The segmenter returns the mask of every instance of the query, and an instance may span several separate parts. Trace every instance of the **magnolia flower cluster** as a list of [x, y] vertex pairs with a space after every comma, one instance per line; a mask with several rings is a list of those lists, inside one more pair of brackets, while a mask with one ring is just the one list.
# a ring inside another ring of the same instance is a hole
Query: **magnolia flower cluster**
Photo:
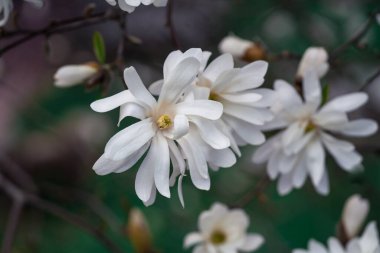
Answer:
[[314, 186], [319, 193], [325, 195], [329, 193], [329, 180], [325, 162], [326, 156], [326, 150], [333, 157], [338, 165], [346, 171], [353, 172], [361, 166], [362, 157], [355, 149], [353, 144], [345, 140], [340, 139], [341, 136], [358, 137], [364, 137], [374, 134], [378, 127], [376, 122], [370, 119], [360, 119], [350, 120], [348, 114], [365, 104], [368, 99], [367, 93], [357, 92], [340, 96], [328, 101], [323, 97], [321, 84], [319, 79], [325, 75], [328, 69], [327, 54], [323, 48], [310, 48], [306, 52], [300, 64], [297, 76], [302, 84], [302, 93], [300, 94], [294, 86], [282, 80], [274, 82], [275, 96], [271, 109], [275, 116], [274, 120], [265, 126], [265, 130], [280, 130], [256, 151], [252, 160], [257, 163], [267, 162], [267, 173], [272, 180], [279, 178], [278, 185], [279, 194], [286, 194], [295, 188], [300, 188], [309, 175]]
[[113, 6], [115, 6], [118, 4], [121, 9], [129, 13], [133, 12], [134, 10], [142, 4], [145, 5], [152, 5], [152, 4], [157, 7], [162, 7], [167, 5], [168, 0], [106, 0], [106, 2]]
[[224, 205], [216, 202], [210, 209], [201, 213], [198, 223], [199, 231], [190, 233], [185, 237], [184, 246], [187, 248], [196, 245], [192, 253], [212, 253], [221, 252], [226, 253], [247, 252], [251, 252], [259, 248], [264, 242], [264, 238], [258, 234], [248, 234], [247, 229], [249, 225], [249, 218], [243, 210], [239, 209], [234, 209], [230, 210]]
[[208, 167], [216, 170], [220, 167], [231, 167], [236, 161], [234, 153], [240, 155], [239, 145], [250, 144], [261, 144], [266, 140], [259, 128], [274, 118], [269, 109], [272, 93], [269, 89], [257, 89], [262, 85], [267, 68], [267, 63], [262, 61], [252, 63], [242, 68], [235, 68], [232, 56], [228, 54], [221, 55], [206, 66], [211, 53], [196, 49], [191, 49], [183, 53], [175, 50], [168, 56], [163, 66], [163, 78], [150, 86], [158, 95], [158, 100], [148, 91], [134, 68], [127, 68], [124, 72], [124, 79], [129, 89], [112, 96], [95, 102], [91, 104], [92, 109], [98, 112], [106, 112], [120, 107], [120, 115], [119, 124], [125, 117], [133, 117], [140, 120], [116, 134], [106, 145], [104, 153], [94, 165], [95, 172], [100, 175], [125, 172], [129, 169], [146, 154], [136, 176], [135, 188], [138, 196], [146, 205], [152, 204], [156, 196], [156, 190], [165, 197], [171, 197], [170, 186], [174, 185], [178, 177], [179, 198], [183, 204], [181, 185], [183, 177], [189, 171], [192, 182], [198, 189], [210, 190], [210, 177]]
[[[7, 22], [9, 18], [13, 8], [13, 0], [0, 0], [0, 27], [5, 25]], [[36, 6], [36, 7], [41, 8], [43, 4], [43, 1], [41, 0], [25, 0], [23, 1], [29, 2]]]
[[[294, 250], [293, 253], [380, 253], [380, 245], [379, 236], [376, 224], [376, 222], [369, 223], [365, 229], [361, 237], [357, 236], [368, 213], [369, 207], [368, 201], [362, 198], [358, 195], [354, 195], [348, 199], [344, 208], [341, 220], [345, 234], [343, 238], [337, 238], [333, 237], [329, 238], [327, 248], [321, 243], [314, 240], [313, 239], [309, 241], [307, 250], [299, 249]], [[344, 242], [343, 246], [342, 240]]]

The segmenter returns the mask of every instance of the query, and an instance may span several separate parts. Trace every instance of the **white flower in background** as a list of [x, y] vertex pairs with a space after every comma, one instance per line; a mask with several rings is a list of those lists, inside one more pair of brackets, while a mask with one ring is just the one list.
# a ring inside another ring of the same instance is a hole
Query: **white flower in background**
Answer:
[[152, 4], [157, 7], [162, 7], [167, 5], [168, 0], [106, 0], [110, 5], [114, 6], [118, 3], [119, 6], [122, 10], [127, 12], [130, 13], [134, 11], [136, 7], [140, 6], [141, 4], [146, 5], [150, 5]]
[[322, 244], [314, 240], [310, 240], [308, 246], [308, 250], [303, 250], [299, 249], [293, 250], [293, 253], [380, 253], [379, 237], [375, 222], [371, 222], [367, 227], [364, 232], [361, 238], [355, 238], [351, 240], [347, 243], [346, 247], [343, 246], [340, 241], [335, 238], [330, 238], [328, 241], [328, 247], [326, 247]]
[[[188, 133], [191, 120], [204, 118], [210, 120], [216, 120], [220, 118], [223, 110], [222, 105], [218, 102], [206, 100], [190, 100], [182, 101], [183, 94], [193, 82], [199, 70], [200, 62], [194, 57], [181, 58], [176, 60], [172, 57], [178, 53], [172, 52], [164, 63], [164, 79], [161, 93], [157, 102], [145, 87], [137, 73], [133, 67], [126, 69], [124, 73], [124, 79], [129, 89], [108, 98], [102, 99], [91, 104], [92, 109], [98, 112], [105, 112], [120, 107], [120, 121], [128, 115], [142, 120], [117, 133], [107, 144], [104, 153], [94, 166], [95, 172], [100, 175], [108, 174], [113, 172], [120, 173], [129, 169], [148, 151], [137, 173], [135, 186], [138, 197], [147, 205], [152, 204], [155, 199], [156, 189], [164, 196], [170, 197], [169, 183], [170, 163], [179, 167], [183, 175], [185, 167], [184, 158], [175, 141]], [[207, 169], [199, 172], [204, 178], [208, 177]], [[187, 153], [187, 160], [191, 156], [197, 161], [197, 155]], [[222, 142], [220, 148], [224, 148], [230, 143]], [[212, 132], [212, 129], [207, 129], [207, 124], [202, 131]]]
[[234, 209], [230, 210], [223, 204], [215, 203], [210, 210], [204, 212], [200, 215], [198, 223], [199, 232], [194, 232], [187, 235], [184, 242], [184, 246], [187, 248], [191, 246], [196, 245], [192, 253], [217, 253], [221, 252], [226, 253], [235, 253], [239, 251], [246, 252], [251, 252], [259, 248], [264, 243], [264, 239], [261, 235], [255, 234], [248, 234], [247, 230], [249, 226], [249, 218], [243, 210], [239, 209]]
[[343, 210], [341, 223], [343, 227], [346, 236], [350, 239], [356, 236], [359, 232], [368, 214], [369, 210], [369, 204], [368, 200], [362, 198], [359, 194], [355, 194], [349, 198], [346, 202]]
[[225, 53], [231, 54], [233, 56], [239, 58], [243, 58], [247, 51], [251, 48], [255, 46], [254, 42], [240, 38], [240, 37], [234, 35], [230, 35], [226, 37], [222, 39], [222, 40], [219, 44], [219, 51], [224, 54]]
[[[10, 15], [13, 8], [13, 0], [0, 0], [0, 27], [5, 25], [8, 20]], [[37, 7], [40, 8], [43, 6], [43, 1], [41, 0], [23, 0], [30, 3], [31, 3]]]
[[324, 48], [320, 47], [309, 47], [305, 52], [300, 62], [296, 76], [300, 78], [304, 78], [307, 73], [312, 71], [316, 72], [317, 76], [321, 78], [326, 74], [329, 68], [328, 58], [328, 54], [326, 50]]
[[355, 137], [363, 137], [368, 136], [376, 132], [378, 127], [375, 121], [368, 119], [349, 120], [347, 115], [367, 102], [368, 97], [365, 93], [359, 92], [339, 96], [321, 106], [321, 87], [317, 75], [312, 71], [303, 79], [303, 99], [297, 92], [293, 86], [281, 80], [275, 81], [276, 100], [272, 108], [277, 118], [266, 127], [274, 129], [284, 129], [271, 138], [256, 151], [253, 157], [255, 163], [268, 162], [267, 171], [272, 180], [279, 177], [278, 188], [279, 193], [283, 195], [288, 193], [294, 188], [301, 188], [309, 174], [313, 184], [320, 194], [329, 194], [329, 184], [325, 161], [326, 151], [330, 153], [340, 167], [348, 172], [352, 172], [361, 165], [362, 156], [355, 151], [354, 145], [349, 142], [338, 139], [333, 135], [337, 134]]
[[223, 104], [223, 115], [218, 123], [220, 129], [230, 140], [232, 149], [240, 156], [240, 152], [238, 146], [247, 144], [256, 145], [262, 144], [266, 138], [260, 130], [261, 126], [273, 119], [273, 115], [268, 108], [272, 101], [272, 91], [268, 89], [257, 89], [263, 84], [268, 65], [265, 61], [257, 61], [249, 64], [242, 68], [234, 68], [234, 64], [233, 57], [229, 54], [223, 54], [210, 63], [204, 71], [200, 73], [196, 85], [195, 92], [202, 93], [210, 99], [217, 101]]
[[96, 63], [92, 62], [90, 63], [78, 65], [70, 65], [64, 66], [58, 69], [54, 76], [55, 82], [55, 86], [63, 88], [68, 87], [74, 86], [75, 85], [80, 84], [86, 81], [96, 74], [100, 70], [100, 66]]
[[219, 51], [222, 53], [226, 53], [230, 54], [234, 57], [250, 62], [257, 60], [266, 59], [266, 51], [264, 47], [260, 43], [256, 43], [252, 41], [243, 39], [237, 36], [233, 35], [229, 35], [221, 40], [219, 44]]

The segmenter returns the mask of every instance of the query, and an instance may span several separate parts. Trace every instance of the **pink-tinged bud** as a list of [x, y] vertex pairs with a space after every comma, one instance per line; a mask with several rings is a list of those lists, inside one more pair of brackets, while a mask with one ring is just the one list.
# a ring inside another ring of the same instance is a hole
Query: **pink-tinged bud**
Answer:
[[89, 63], [78, 65], [69, 65], [61, 67], [55, 74], [54, 76], [55, 82], [55, 86], [63, 88], [72, 86], [83, 83], [85, 82], [96, 74], [97, 74], [100, 69], [101, 69], [99, 65], [95, 62], [91, 62]]
[[221, 53], [228, 53], [235, 57], [246, 61], [251, 62], [258, 60], [266, 60], [266, 51], [264, 47], [258, 43], [254, 43], [253, 41], [245, 40], [233, 35], [231, 35], [226, 37], [221, 41], [219, 45], [219, 49]]
[[342, 215], [342, 225], [345, 233], [349, 240], [350, 239], [356, 237], [361, 229], [364, 222], [368, 214], [369, 210], [369, 201], [356, 194], [348, 199], [345, 204]]
[[328, 58], [328, 54], [326, 50], [324, 48], [320, 47], [309, 47], [305, 52], [302, 58], [298, 68], [297, 74], [297, 78], [303, 79], [307, 73], [312, 71], [316, 72], [317, 76], [321, 78], [326, 74], [329, 68]]

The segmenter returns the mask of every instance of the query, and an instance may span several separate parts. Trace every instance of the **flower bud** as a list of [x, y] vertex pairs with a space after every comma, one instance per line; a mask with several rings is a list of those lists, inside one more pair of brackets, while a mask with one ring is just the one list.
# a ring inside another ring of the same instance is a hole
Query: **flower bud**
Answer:
[[303, 56], [299, 65], [296, 77], [298, 79], [303, 79], [307, 73], [311, 71], [315, 71], [318, 77], [321, 78], [326, 74], [329, 68], [328, 59], [328, 54], [326, 50], [324, 48], [320, 47], [309, 47], [305, 52]]
[[142, 212], [138, 209], [134, 208], [129, 213], [129, 218], [127, 228], [127, 233], [130, 240], [136, 252], [141, 253], [148, 253], [153, 252], [152, 247], [152, 240], [149, 226]]
[[232, 55], [237, 58], [250, 62], [266, 59], [266, 50], [258, 43], [254, 43], [253, 41], [245, 40], [233, 35], [231, 35], [226, 37], [220, 42], [219, 47], [220, 52], [224, 53], [228, 53]]
[[68, 87], [74, 86], [75, 85], [80, 84], [86, 81], [96, 74], [101, 68], [98, 64], [94, 62], [90, 62], [90, 63], [78, 65], [69, 65], [61, 67], [55, 74], [54, 76], [55, 82], [55, 86], [63, 88]]
[[364, 199], [359, 195], [355, 194], [348, 199], [345, 204], [342, 215], [342, 220], [341, 220], [344, 231], [346, 236], [350, 239], [354, 238], [359, 232], [368, 214], [369, 210], [369, 204], [368, 200]]

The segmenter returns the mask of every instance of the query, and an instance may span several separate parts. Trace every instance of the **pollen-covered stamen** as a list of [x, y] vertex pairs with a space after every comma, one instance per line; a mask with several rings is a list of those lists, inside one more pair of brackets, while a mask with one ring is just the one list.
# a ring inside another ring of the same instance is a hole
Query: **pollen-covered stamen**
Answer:
[[209, 99], [209, 100], [218, 101], [220, 100], [220, 98], [218, 94], [214, 92], [210, 92]]
[[173, 122], [170, 116], [166, 114], [161, 115], [157, 120], [156, 123], [159, 129], [163, 130], [169, 128], [173, 125]]
[[217, 245], [222, 244], [226, 242], [227, 238], [226, 234], [222, 231], [218, 230], [215, 230], [210, 236], [210, 242], [213, 244]]
[[318, 127], [311, 121], [309, 121], [308, 124], [305, 129], [305, 133], [311, 132], [312, 131], [316, 129]]

